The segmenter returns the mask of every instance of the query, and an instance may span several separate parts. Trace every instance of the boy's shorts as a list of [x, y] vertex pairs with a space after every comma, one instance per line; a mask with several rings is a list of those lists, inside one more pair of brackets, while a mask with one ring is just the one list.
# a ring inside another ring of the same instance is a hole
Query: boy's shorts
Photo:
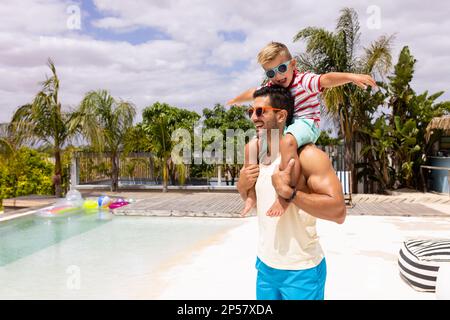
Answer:
[[320, 130], [314, 120], [310, 119], [298, 118], [294, 118], [293, 123], [285, 128], [284, 133], [285, 134], [289, 133], [293, 135], [296, 139], [298, 148], [309, 143], [315, 143], [320, 135]]
[[258, 300], [324, 300], [324, 293], [327, 270], [325, 258], [316, 266], [312, 268], [301, 270], [283, 270], [272, 268], [263, 263], [259, 258], [257, 258], [256, 267], [258, 271], [257, 275], [256, 294]]

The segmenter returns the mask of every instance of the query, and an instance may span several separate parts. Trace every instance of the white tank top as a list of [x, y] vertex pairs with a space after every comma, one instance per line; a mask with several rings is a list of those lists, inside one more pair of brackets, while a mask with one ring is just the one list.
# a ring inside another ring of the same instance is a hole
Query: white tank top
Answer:
[[272, 164], [268, 165], [260, 164], [260, 172], [256, 183], [257, 207], [257, 212], [259, 224], [258, 257], [266, 264], [273, 268], [285, 270], [301, 270], [311, 268], [317, 266], [321, 261], [324, 256], [316, 231], [316, 218], [308, 214], [293, 204], [290, 205], [282, 216], [278, 217], [270, 217], [265, 214], [275, 201], [277, 195], [271, 181], [272, 174], [277, 165], [279, 165], [281, 157], [278, 157]]

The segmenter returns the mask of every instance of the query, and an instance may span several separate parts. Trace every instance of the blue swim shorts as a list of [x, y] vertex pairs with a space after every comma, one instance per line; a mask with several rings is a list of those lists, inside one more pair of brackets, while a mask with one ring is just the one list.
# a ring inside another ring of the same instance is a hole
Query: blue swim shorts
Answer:
[[256, 296], [258, 300], [324, 300], [324, 293], [326, 278], [326, 263], [325, 258], [316, 266], [312, 268], [301, 270], [283, 270], [272, 268], [265, 264], [257, 257], [256, 265], [257, 271]]

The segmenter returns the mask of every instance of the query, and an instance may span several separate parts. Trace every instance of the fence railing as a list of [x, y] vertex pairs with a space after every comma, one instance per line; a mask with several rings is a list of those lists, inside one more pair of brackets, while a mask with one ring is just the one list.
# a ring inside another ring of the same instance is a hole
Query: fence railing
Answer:
[[[119, 184], [124, 185], [158, 185], [162, 184], [162, 172], [160, 160], [151, 153], [147, 152], [142, 152], [138, 153], [128, 153], [126, 156], [120, 155], [118, 160], [119, 178]], [[111, 183], [111, 177], [112, 163], [110, 153], [86, 152], [76, 152], [72, 160], [71, 177], [72, 185], [107, 185]], [[319, 146], [329, 157], [333, 166], [336, 171], [344, 171], [345, 166], [344, 161], [344, 150], [343, 146]], [[214, 184], [215, 179], [199, 178], [189, 177], [186, 183], [194, 185]], [[221, 179], [224, 183], [224, 178]]]
[[[125, 157], [119, 156], [118, 162], [119, 176], [119, 182], [127, 184], [156, 184], [160, 183], [160, 175], [159, 168], [155, 168], [155, 156], [151, 153], [143, 152], [141, 153], [128, 153]], [[106, 184], [110, 182], [110, 178], [112, 167], [112, 161], [109, 153], [97, 153], [77, 152], [74, 156], [74, 160], [71, 166], [76, 166], [73, 170], [77, 175], [76, 179], [78, 184]]]

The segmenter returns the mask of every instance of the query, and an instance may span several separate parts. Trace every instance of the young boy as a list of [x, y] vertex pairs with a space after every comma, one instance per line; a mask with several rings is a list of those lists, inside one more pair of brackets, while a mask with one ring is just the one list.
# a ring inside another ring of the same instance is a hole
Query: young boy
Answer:
[[[291, 185], [296, 187], [300, 174], [300, 167], [297, 152], [298, 148], [309, 143], [315, 143], [320, 134], [320, 103], [317, 96], [325, 88], [331, 88], [349, 83], [353, 83], [366, 90], [367, 86], [377, 87], [374, 79], [369, 75], [335, 72], [319, 75], [307, 72], [299, 72], [296, 67], [296, 61], [291, 55], [287, 47], [283, 43], [271, 42], [258, 53], [258, 63], [262, 66], [269, 81], [265, 84], [266, 86], [279, 85], [290, 89], [291, 93], [295, 100], [294, 115], [293, 123], [286, 127], [280, 146], [281, 159], [280, 170], [284, 170], [291, 158], [296, 162], [291, 177]], [[289, 204], [289, 199], [278, 198], [266, 214], [270, 216], [279, 216], [283, 214]], [[253, 99], [253, 93], [259, 88], [251, 88], [233, 99], [227, 102], [228, 105], [239, 104]], [[242, 215], [246, 215], [256, 204], [256, 194], [253, 187], [249, 192]], [[247, 146], [249, 150], [257, 150], [257, 146]], [[249, 145], [257, 142], [252, 140]], [[264, 143], [259, 147], [264, 149]], [[246, 162], [245, 166], [250, 165]]]

